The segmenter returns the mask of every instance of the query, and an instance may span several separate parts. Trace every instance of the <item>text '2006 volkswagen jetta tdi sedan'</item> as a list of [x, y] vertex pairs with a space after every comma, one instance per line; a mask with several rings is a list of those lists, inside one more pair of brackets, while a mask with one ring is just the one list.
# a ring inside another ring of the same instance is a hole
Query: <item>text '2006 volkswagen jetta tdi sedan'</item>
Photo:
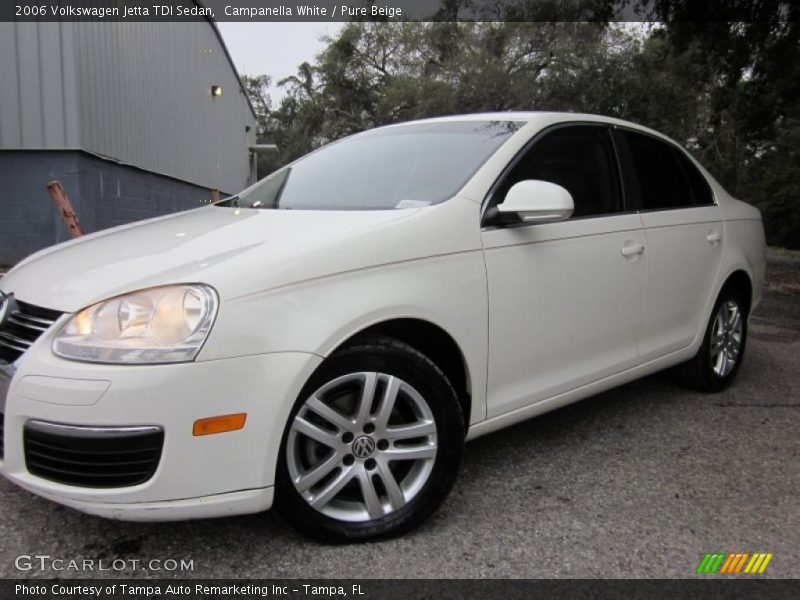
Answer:
[[1, 279], [0, 386], [4, 427], [3, 475], [28, 491], [89, 513], [127, 520], [171, 520], [257, 512], [275, 505], [299, 530], [328, 539], [358, 540], [400, 533], [418, 524], [442, 502], [455, 479], [465, 441], [664, 368], [677, 366], [689, 384], [712, 393], [724, 389], [737, 373], [745, 350], [748, 316], [762, 294], [766, 251], [759, 211], [731, 197], [685, 150], [658, 133], [627, 122], [588, 115], [544, 113], [502, 113], [443, 118], [390, 126], [358, 134], [312, 153], [216, 205], [97, 233], [34, 254]]

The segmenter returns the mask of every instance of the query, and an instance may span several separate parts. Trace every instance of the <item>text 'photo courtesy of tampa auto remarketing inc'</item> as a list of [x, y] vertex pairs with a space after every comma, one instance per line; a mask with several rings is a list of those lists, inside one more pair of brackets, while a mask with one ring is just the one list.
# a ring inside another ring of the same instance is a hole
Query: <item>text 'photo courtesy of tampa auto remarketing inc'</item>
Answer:
[[786, 0], [131, 0], [0, 0], [0, 599], [347, 599], [381, 600], [574, 598], [779, 599], [800, 597], [800, 4]]

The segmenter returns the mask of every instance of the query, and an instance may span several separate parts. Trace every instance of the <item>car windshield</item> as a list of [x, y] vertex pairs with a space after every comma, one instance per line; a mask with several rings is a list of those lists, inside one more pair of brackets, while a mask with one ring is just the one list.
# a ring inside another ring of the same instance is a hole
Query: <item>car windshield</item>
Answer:
[[370, 210], [420, 207], [444, 201], [453, 196], [488, 158], [496, 150], [525, 123], [506, 121], [451, 121], [434, 123], [425, 123], [378, 129], [357, 134], [322, 148], [275, 172], [238, 195], [220, 202], [218, 206], [273, 209], [351, 210]]

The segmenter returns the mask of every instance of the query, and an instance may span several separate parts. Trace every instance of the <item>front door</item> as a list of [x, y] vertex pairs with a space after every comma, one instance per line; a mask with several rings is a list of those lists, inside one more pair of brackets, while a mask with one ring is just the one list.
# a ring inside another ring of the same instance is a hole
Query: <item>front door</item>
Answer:
[[567, 125], [543, 133], [497, 185], [486, 214], [491, 215], [491, 207], [500, 202], [513, 183], [526, 179], [546, 180], [564, 186], [572, 195], [576, 210], [570, 220], [554, 223], [494, 227], [489, 220], [482, 233], [489, 291], [488, 418], [529, 405], [634, 366], [637, 362], [636, 340], [642, 317], [646, 267], [645, 236], [638, 214], [625, 211], [614, 144], [608, 127], [591, 125]]

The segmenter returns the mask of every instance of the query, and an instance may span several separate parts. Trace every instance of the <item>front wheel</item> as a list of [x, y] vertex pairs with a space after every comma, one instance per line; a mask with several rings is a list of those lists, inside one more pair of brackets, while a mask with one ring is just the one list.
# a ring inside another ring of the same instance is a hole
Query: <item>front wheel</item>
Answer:
[[727, 388], [735, 377], [740, 367], [744, 354], [747, 334], [748, 304], [742, 291], [732, 287], [727, 287], [722, 290], [713, 309], [702, 344], [694, 358], [679, 367], [678, 374], [687, 385], [701, 391], [712, 392], [719, 392]]
[[416, 526], [436, 509], [452, 487], [460, 462], [464, 437], [463, 417], [453, 387], [434, 363], [416, 349], [392, 338], [370, 338], [336, 351], [313, 375], [301, 393], [288, 422], [279, 459], [275, 506], [296, 528], [315, 537], [337, 541], [357, 541], [399, 534]]

